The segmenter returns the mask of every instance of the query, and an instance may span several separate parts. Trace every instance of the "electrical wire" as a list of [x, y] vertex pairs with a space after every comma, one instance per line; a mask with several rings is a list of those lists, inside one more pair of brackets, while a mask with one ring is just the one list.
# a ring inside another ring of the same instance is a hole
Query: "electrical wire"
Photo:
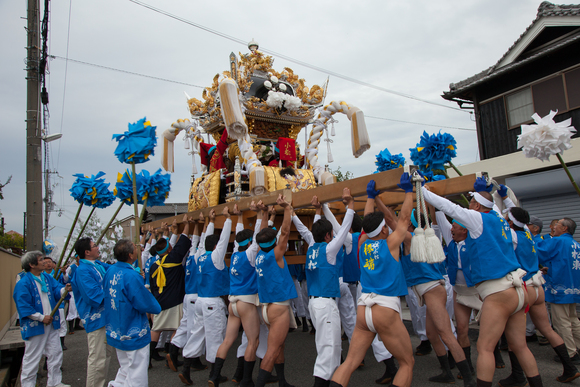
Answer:
[[[128, 74], [157, 80], [167, 82], [185, 85], [203, 89], [205, 89], [205, 87], [187, 83], [178, 81], [171, 80], [155, 76], [147, 75], [125, 70], [118, 69], [111, 67], [95, 64], [78, 60], [63, 57], [55, 55], [49, 55], [50, 58], [63, 60], [90, 66], [104, 69]], [[410, 124], [433, 127], [462, 130], [469, 131], [474, 131], [477, 129], [464, 128], [440, 125], [405, 121], [381, 117], [371, 116], [365, 114], [365, 118], [370, 118], [403, 123]]]
[[[65, 106], [66, 88], [67, 83], [68, 61], [65, 65], [64, 81], [63, 90], [62, 105], [61, 114], [60, 133], [63, 133], [63, 129], [64, 117]], [[69, 12], [67, 33], [66, 56], [67, 58], [69, 55], [70, 33], [71, 22], [72, 8], [72, 0], [69, 0]], [[58, 149], [57, 154], [57, 159], [56, 168], [58, 169], [59, 165], [61, 145], [62, 141], [59, 141]]]
[[452, 129], [468, 131], [476, 131], [476, 129], [466, 128], [455, 127], [438, 125], [413, 122], [412, 122], [401, 120], [392, 119], [373, 116], [370, 116], [365, 114], [364, 117], [367, 118], [379, 119], [382, 120], [391, 121], [403, 123], [410, 124], [425, 126], [436, 127], [448, 129]]
[[54, 55], [49, 56], [53, 59], [58, 59], [63, 60], [67, 62], [72, 62], [94, 67], [128, 74], [148, 78], [168, 82], [178, 84], [194, 87], [198, 88], [205, 89], [205, 87], [188, 83], [152, 76], [115, 68], [110, 67], [91, 63], [73, 59], [66, 57], [62, 57]]
[[[468, 111], [451, 106], [419, 98], [412, 95], [392, 90], [366, 82], [358, 80], [354, 78], [301, 61], [265, 48], [259, 48], [263, 52], [269, 54], [299, 65], [354, 83], [401, 97], [425, 103], [458, 111], [469, 113]], [[137, 0], [129, 0], [129, 1], [163, 15], [179, 21], [223, 38], [246, 46], [248, 42], [226, 34], [191, 21], [170, 13]]]

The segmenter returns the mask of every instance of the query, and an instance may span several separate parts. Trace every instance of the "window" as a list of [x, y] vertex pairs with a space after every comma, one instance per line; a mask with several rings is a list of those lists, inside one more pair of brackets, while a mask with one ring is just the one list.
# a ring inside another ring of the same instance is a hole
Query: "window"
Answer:
[[575, 69], [569, 72], [565, 73], [566, 87], [568, 96], [569, 108], [571, 109], [580, 108], [580, 68]]
[[527, 87], [527, 88], [506, 96], [507, 109], [508, 115], [509, 126], [513, 127], [529, 121], [534, 113], [534, 109], [531, 88]]
[[557, 76], [543, 81], [532, 86], [532, 90], [535, 112], [539, 114], [542, 117], [546, 115], [551, 111], [558, 111], [559, 113], [567, 111], [567, 107], [562, 75]]

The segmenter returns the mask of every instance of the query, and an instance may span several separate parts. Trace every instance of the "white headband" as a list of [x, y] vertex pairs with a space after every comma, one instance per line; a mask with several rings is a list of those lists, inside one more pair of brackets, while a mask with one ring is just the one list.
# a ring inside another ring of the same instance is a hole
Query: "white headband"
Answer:
[[524, 223], [521, 222], [515, 219], [510, 210], [510, 212], [508, 212], [508, 216], [511, 221], [517, 226], [523, 229], [525, 227]]
[[470, 193], [477, 202], [486, 207], [491, 209], [492, 208], [493, 208], [494, 203], [491, 201], [485, 198], [480, 194], [477, 192], [470, 192]]
[[384, 218], [376, 229], [370, 232], [366, 233], [369, 238], [371, 238], [375, 237], [380, 234], [380, 233], [385, 225], [385, 221]]

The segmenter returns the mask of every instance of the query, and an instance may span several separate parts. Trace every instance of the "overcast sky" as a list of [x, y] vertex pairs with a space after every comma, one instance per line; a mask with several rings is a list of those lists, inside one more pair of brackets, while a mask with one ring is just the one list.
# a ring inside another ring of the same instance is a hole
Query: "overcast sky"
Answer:
[[[456, 104], [445, 101], [440, 96], [450, 83], [465, 79], [493, 65], [534, 20], [540, 0], [508, 1], [492, 0], [454, 1], [372, 1], [356, 2], [334, 1], [179, 1], [143, 0], [148, 4], [185, 19], [247, 42], [254, 39], [265, 49], [371, 84], [455, 108]], [[151, 79], [57, 59], [49, 61], [50, 133], [63, 133], [63, 138], [50, 144], [50, 166], [61, 178], [53, 176], [55, 204], [63, 213], [51, 213], [51, 238], [62, 245], [78, 206], [68, 194], [76, 173], [94, 174], [102, 170], [113, 188], [117, 173], [127, 168], [114, 157], [115, 142], [111, 141], [112, 134], [126, 132], [127, 124], [146, 116], [157, 129], [158, 136], [179, 118], [190, 118], [183, 91], [201, 100], [201, 88]], [[49, 46], [51, 56], [66, 57], [70, 59], [201, 86], [210, 86], [214, 75], [228, 69], [228, 54], [248, 51], [247, 47], [153, 11], [127, 0], [73, 1], [51, 1]], [[415, 146], [424, 130], [431, 134], [441, 129], [455, 136], [458, 145], [456, 165], [478, 161], [475, 124], [469, 113], [400, 97], [331, 76], [326, 101], [342, 100], [363, 110], [372, 145], [370, 150], [356, 160], [351, 156], [350, 125], [347, 116], [335, 115], [338, 120], [332, 151], [335, 161], [329, 167], [350, 171], [359, 176], [374, 172], [375, 155], [386, 147], [393, 153], [402, 153], [409, 161], [409, 148]], [[2, 121], [0, 153], [0, 184], [13, 174], [12, 182], [4, 188], [0, 207], [8, 229], [22, 232], [25, 201], [26, 128], [25, 123], [26, 97], [25, 64], [26, 50], [26, 1], [0, 1], [0, 30], [2, 54], [0, 77], [0, 101]], [[172, 176], [172, 189], [168, 202], [187, 202], [192, 161], [180, 136], [176, 141], [175, 172]], [[274, 67], [279, 71], [289, 66], [311, 86], [325, 82], [328, 75], [275, 57]], [[153, 172], [160, 168], [161, 149], [159, 145], [152, 160], [137, 167]], [[118, 204], [118, 200], [108, 209], [95, 212], [105, 224]], [[326, 164], [326, 143], [321, 143], [319, 159]], [[125, 207], [118, 218], [132, 215], [132, 209]], [[303, 144], [304, 131], [297, 137]], [[396, 121], [404, 121], [432, 125], [428, 126]]]

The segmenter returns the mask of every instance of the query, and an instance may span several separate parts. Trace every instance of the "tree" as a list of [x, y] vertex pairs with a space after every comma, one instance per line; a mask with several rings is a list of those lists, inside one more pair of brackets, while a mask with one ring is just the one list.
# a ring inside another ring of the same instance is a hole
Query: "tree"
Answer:
[[[100, 258], [103, 262], [113, 262], [114, 258], [113, 249], [118, 240], [122, 239], [123, 235], [123, 228], [118, 224], [117, 226], [109, 228], [108, 232], [102, 239], [99, 244]], [[103, 226], [97, 216], [93, 215], [90, 219], [81, 237], [89, 237], [96, 242], [100, 236], [103, 230]], [[65, 255], [65, 259], [74, 247], [74, 243], [77, 239], [84, 222], [79, 217], [79, 221], [76, 226], [72, 236], [71, 241]], [[58, 258], [59, 254], [53, 251], [52, 256]], [[63, 245], [66, 238], [64, 236]], [[75, 252], [70, 256], [74, 256]]]
[[3, 188], [11, 182], [12, 176], [13, 175], [11, 175], [4, 184], [0, 184], [0, 200], [2, 200], [4, 199], [2, 191]]
[[7, 234], [0, 235], [0, 247], [2, 247], [6, 249], [23, 249], [24, 247], [24, 240], [22, 236], [18, 234], [5, 233]]
[[[0, 184], [0, 200], [2, 200], [4, 199], [2, 191], [3, 188], [11, 182], [12, 176], [13, 175], [11, 175], [4, 184]], [[0, 235], [4, 236], [4, 230], [1, 224], [0, 225]], [[2, 213], [0, 209], [0, 220], [2, 217]], [[0, 246], [5, 246], [1, 244], [0, 244]]]
[[341, 169], [340, 165], [336, 170], [333, 170], [329, 168], [330, 173], [331, 173], [336, 176], [337, 182], [339, 182], [347, 180], [354, 178], [354, 174], [352, 172], [348, 171], [344, 172], [344, 173], [339, 169]]

